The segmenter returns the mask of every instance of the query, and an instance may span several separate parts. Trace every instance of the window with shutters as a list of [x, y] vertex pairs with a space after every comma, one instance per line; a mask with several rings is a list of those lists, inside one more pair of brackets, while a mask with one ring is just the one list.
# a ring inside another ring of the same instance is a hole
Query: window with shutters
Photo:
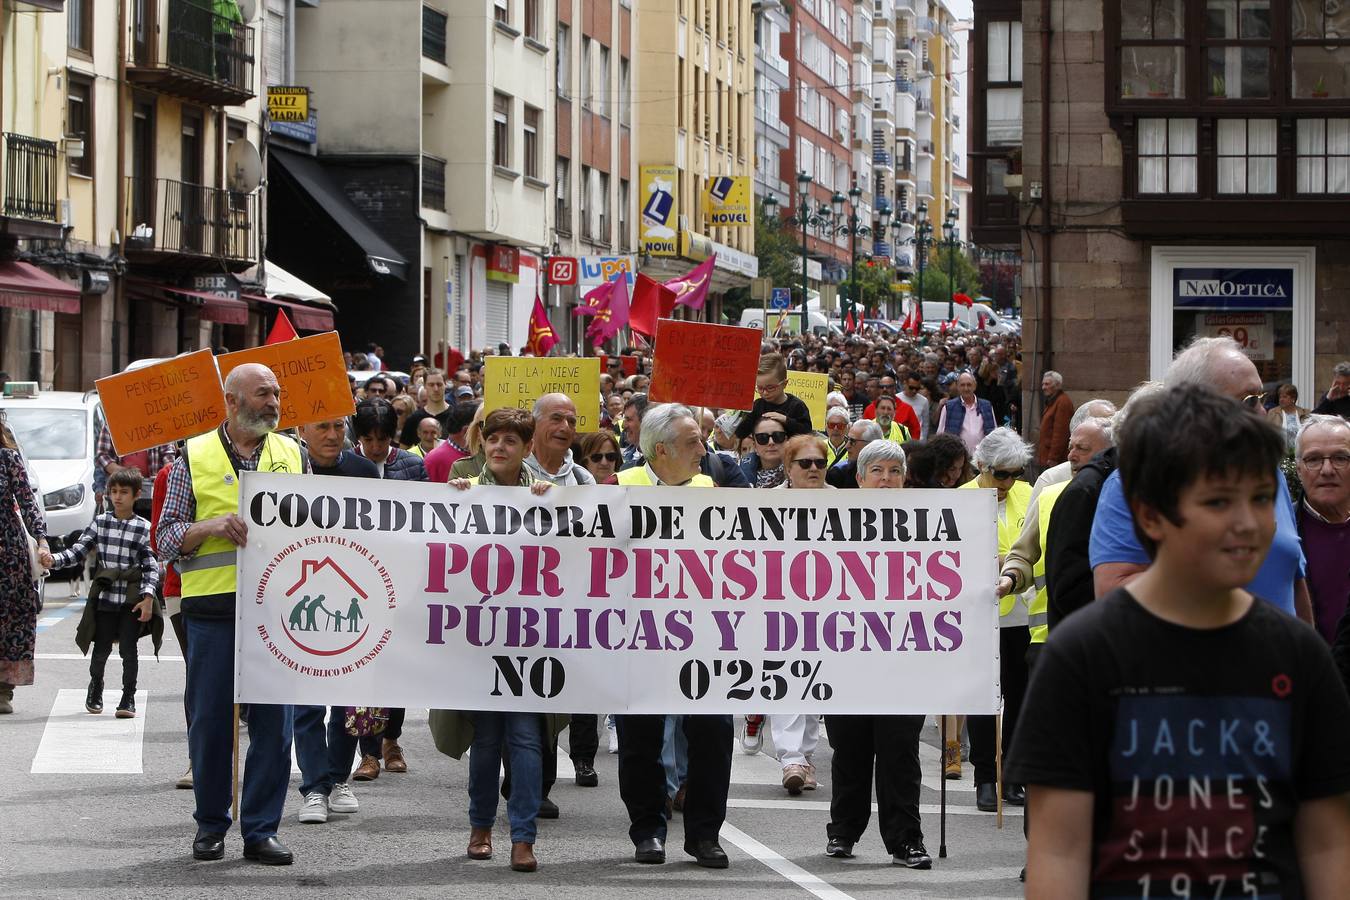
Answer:
[[264, 56], [266, 85], [277, 86], [287, 84], [287, 33], [288, 23], [285, 0], [267, 0], [264, 33]]
[[556, 61], [556, 83], [558, 96], [563, 99], [569, 98], [571, 91], [570, 65], [571, 53], [570, 28], [560, 22], [557, 27], [557, 35], [555, 51]]
[[599, 68], [598, 87], [596, 99], [596, 108], [600, 116], [610, 117], [610, 49], [602, 44], [599, 48]]
[[94, 10], [95, 0], [69, 0], [66, 8], [68, 37], [68, 47], [87, 56], [92, 54], [93, 44]]
[[608, 173], [597, 171], [598, 213], [598, 230], [597, 239], [602, 243], [609, 244], [612, 240], [610, 229], [610, 178]]
[[74, 174], [92, 177], [94, 169], [93, 162], [95, 148], [92, 140], [91, 125], [93, 121], [93, 83], [90, 79], [78, 76], [68, 72], [67, 93], [67, 117], [65, 131], [66, 136], [82, 138], [84, 145], [83, 155], [79, 157], [67, 156], [68, 171]]
[[538, 149], [539, 145], [538, 135], [540, 116], [540, 111], [536, 108], [525, 106], [523, 110], [523, 170], [526, 177], [539, 179]]
[[629, 181], [621, 179], [619, 187], [617, 225], [618, 223], [618, 242], [620, 250], [628, 250], [632, 247], [629, 231], [630, 212], [629, 207], [631, 200]]
[[619, 66], [619, 115], [620, 125], [631, 126], [631, 82], [630, 63], [627, 57], [620, 57]]
[[581, 81], [581, 100], [583, 109], [591, 109], [594, 101], [592, 94], [593, 62], [593, 39], [588, 36], [582, 36]]
[[494, 0], [494, 19], [495, 21], [509, 26], [511, 21], [510, 0]]
[[560, 156], [556, 161], [555, 174], [555, 228], [558, 232], [571, 235], [572, 231], [572, 220], [570, 180], [570, 160]]
[[511, 169], [511, 111], [512, 99], [507, 95], [495, 92], [494, 96], [493, 135], [493, 158], [496, 167]]

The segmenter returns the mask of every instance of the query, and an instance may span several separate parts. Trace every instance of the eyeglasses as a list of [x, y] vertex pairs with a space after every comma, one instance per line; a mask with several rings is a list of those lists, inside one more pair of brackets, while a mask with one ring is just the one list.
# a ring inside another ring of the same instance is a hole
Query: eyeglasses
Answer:
[[1256, 408], [1263, 405], [1267, 394], [1265, 391], [1260, 393], [1248, 395], [1242, 398], [1242, 403], [1250, 408]]
[[849, 437], [848, 441], [850, 445], [857, 443], [866, 443], [869, 441], [864, 438], [853, 437]]
[[774, 383], [766, 384], [762, 386], [756, 385], [755, 392], [762, 394], [769, 391], [773, 391], [786, 385], [786, 380]]
[[1009, 470], [994, 469], [990, 473], [995, 480], [1006, 480], [1018, 478], [1024, 473], [1025, 469]]
[[800, 470], [806, 471], [812, 468], [823, 470], [827, 468], [827, 460], [823, 458], [800, 458], [793, 461]]
[[780, 444], [786, 441], [787, 437], [785, 430], [768, 433], [758, 433], [754, 434], [755, 443], [761, 446], [766, 446], [771, 442], [776, 444]]
[[594, 453], [588, 458], [591, 463], [596, 464], [606, 461], [614, 464], [618, 464], [622, 458], [620, 453], [616, 452], [605, 452], [603, 453]]
[[1342, 454], [1337, 454], [1330, 456], [1305, 456], [1299, 462], [1304, 466], [1313, 471], [1318, 471], [1327, 463], [1331, 464], [1333, 470], [1340, 472], [1350, 466], [1350, 455]]

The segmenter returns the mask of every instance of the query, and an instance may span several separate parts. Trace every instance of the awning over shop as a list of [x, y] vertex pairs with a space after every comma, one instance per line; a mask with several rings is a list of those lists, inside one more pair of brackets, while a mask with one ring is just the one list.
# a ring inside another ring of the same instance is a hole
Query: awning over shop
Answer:
[[333, 303], [329, 296], [268, 259], [264, 265], [265, 287], [264, 292], [267, 297], [299, 300], [306, 303], [322, 305], [332, 307]]
[[364, 253], [370, 270], [376, 274], [407, 280], [408, 261], [382, 237], [378, 234], [362, 213], [325, 171], [320, 163], [312, 158], [274, 147], [269, 153], [281, 168], [318, 206], [347, 237]]
[[250, 300], [275, 306], [285, 309], [294, 326], [298, 329], [309, 331], [334, 331], [334, 319], [332, 310], [267, 296], [249, 294], [244, 296]]
[[170, 287], [162, 288], [173, 295], [190, 298], [202, 302], [198, 312], [202, 320], [221, 324], [238, 325], [247, 325], [249, 309], [245, 301], [203, 292]]
[[73, 314], [78, 314], [81, 310], [79, 289], [62, 281], [31, 264], [15, 261], [0, 264], [0, 306]]

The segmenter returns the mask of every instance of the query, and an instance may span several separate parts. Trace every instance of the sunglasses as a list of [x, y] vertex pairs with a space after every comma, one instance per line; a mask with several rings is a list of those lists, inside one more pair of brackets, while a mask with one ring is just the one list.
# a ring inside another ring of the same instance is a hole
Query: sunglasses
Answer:
[[1005, 480], [1018, 478], [1024, 473], [1025, 469], [1011, 470], [1007, 470], [995, 469], [991, 471], [992, 477], [996, 480]]
[[812, 468], [823, 470], [827, 468], [827, 460], [822, 458], [808, 458], [806, 459], [798, 459], [794, 460], [795, 465], [801, 470], [806, 471]]
[[766, 446], [771, 442], [777, 444], [785, 442], [787, 438], [786, 431], [778, 431], [769, 433], [756, 433], [754, 436], [755, 443], [761, 446]]
[[597, 464], [606, 461], [614, 464], [618, 464], [622, 458], [620, 453], [616, 452], [606, 452], [602, 453], [597, 453], [593, 454], [588, 458], [591, 463]]
[[1263, 405], [1267, 394], [1265, 391], [1260, 393], [1247, 395], [1242, 399], [1242, 403], [1250, 408], [1256, 408]]

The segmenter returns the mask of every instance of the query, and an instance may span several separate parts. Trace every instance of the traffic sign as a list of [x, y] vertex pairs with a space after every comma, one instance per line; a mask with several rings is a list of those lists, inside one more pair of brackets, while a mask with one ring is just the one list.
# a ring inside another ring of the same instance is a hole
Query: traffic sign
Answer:
[[778, 310], [784, 310], [789, 308], [790, 304], [790, 289], [785, 287], [777, 287], [773, 289], [770, 304], [771, 308]]

